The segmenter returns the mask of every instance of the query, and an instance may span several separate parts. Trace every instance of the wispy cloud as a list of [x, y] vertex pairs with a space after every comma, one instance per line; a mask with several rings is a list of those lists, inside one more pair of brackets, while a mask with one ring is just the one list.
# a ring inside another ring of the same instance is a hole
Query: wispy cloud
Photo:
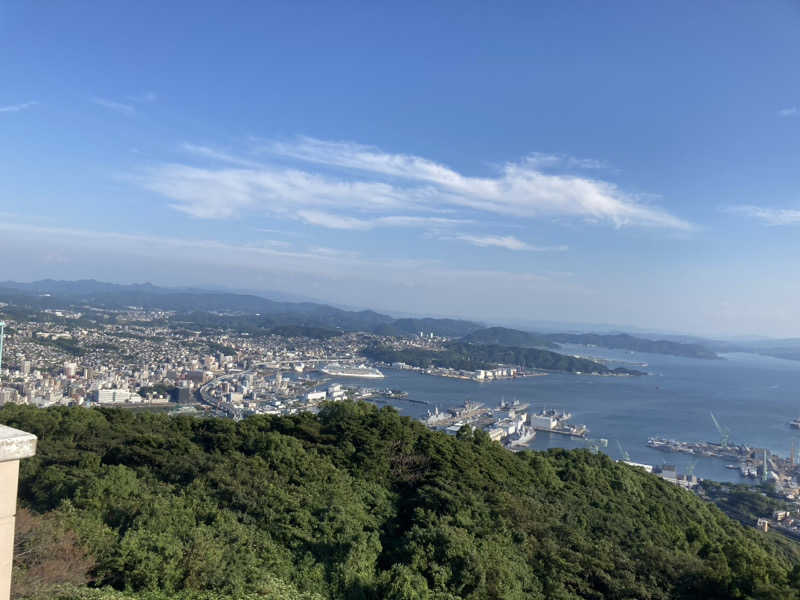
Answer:
[[136, 112], [134, 106], [127, 104], [99, 97], [92, 97], [91, 102], [100, 106], [127, 116], [133, 116]]
[[533, 246], [513, 236], [485, 235], [478, 235], [460, 234], [451, 239], [458, 239], [480, 247], [498, 247], [513, 251], [527, 251], [542, 252], [565, 251], [569, 248], [565, 245], [553, 246]]
[[380, 227], [390, 226], [399, 227], [444, 228], [471, 223], [472, 221], [465, 219], [456, 219], [436, 217], [427, 217], [407, 215], [392, 215], [368, 219], [343, 216], [321, 211], [301, 210], [296, 215], [306, 223], [333, 229], [364, 230]]
[[[29, 277], [59, 276], [76, 279], [101, 273], [120, 281], [149, 280], [155, 283], [201, 287], [206, 283], [252, 289], [288, 290], [338, 303], [372, 307], [376, 309], [409, 311], [409, 307], [424, 307], [424, 312], [453, 315], [476, 316], [490, 314], [502, 302], [506, 314], [513, 316], [530, 314], [533, 302], [538, 308], [564, 305], [564, 298], [595, 298], [595, 292], [568, 275], [556, 273], [540, 273], [501, 268], [460, 267], [448, 261], [357, 254], [346, 248], [307, 247], [288, 249], [258, 242], [246, 243], [173, 236], [144, 235], [129, 231], [125, 232], [26, 225], [0, 220], [0, 247], [5, 251], [26, 253], [25, 271]], [[53, 266], [49, 257], [57, 256], [66, 264]]]
[[372, 228], [371, 222], [361, 219], [352, 217], [341, 216], [319, 211], [305, 210], [301, 210], [296, 214], [300, 219], [306, 223], [332, 229], [355, 230], [362, 230]]
[[183, 143], [180, 148], [186, 152], [191, 154], [209, 159], [241, 166], [253, 168], [257, 168], [261, 166], [259, 163], [245, 159], [236, 156], [207, 146], [188, 143]]
[[545, 171], [539, 159], [529, 157], [503, 165], [494, 177], [470, 177], [423, 157], [383, 152], [375, 148], [347, 142], [332, 142], [303, 137], [291, 142], [264, 142], [260, 144], [262, 164], [205, 146], [184, 144], [183, 149], [192, 154], [243, 168], [219, 167], [200, 168], [179, 164], [164, 164], [148, 170], [139, 179], [147, 188], [171, 199], [176, 209], [200, 218], [228, 218], [252, 211], [297, 218], [319, 225], [355, 229], [374, 226], [379, 218], [394, 219], [396, 226], [424, 218], [407, 214], [457, 209], [461, 216], [475, 218], [487, 214], [523, 219], [552, 216], [571, 217], [616, 226], [646, 226], [687, 231], [693, 229], [691, 224], [618, 188], [613, 182], [570, 174], [554, 174]]
[[147, 91], [142, 93], [133, 95], [127, 96], [127, 100], [136, 103], [151, 103], [155, 102], [158, 98], [156, 93], [152, 91]]
[[532, 168], [549, 169], [555, 169], [559, 168], [568, 169], [609, 169], [608, 163], [595, 159], [579, 158], [561, 154], [531, 153], [525, 159], [525, 163]]
[[790, 117], [799, 116], [800, 112], [796, 106], [784, 108], [777, 111], [778, 116], [783, 117]]
[[0, 106], [0, 113], [7, 112], [18, 112], [32, 107], [38, 104], [38, 102], [32, 101], [11, 105]]
[[739, 205], [726, 208], [727, 212], [738, 214], [761, 221], [762, 223], [773, 226], [800, 225], [800, 210], [796, 209], [779, 209], [749, 205]]

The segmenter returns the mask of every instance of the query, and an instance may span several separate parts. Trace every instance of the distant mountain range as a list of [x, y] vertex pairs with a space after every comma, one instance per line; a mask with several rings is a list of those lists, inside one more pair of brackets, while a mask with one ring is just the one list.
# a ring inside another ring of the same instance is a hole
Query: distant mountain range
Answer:
[[714, 351], [701, 344], [649, 339], [623, 334], [569, 333], [536, 333], [503, 327], [486, 327], [479, 323], [465, 320], [442, 318], [396, 318], [370, 310], [346, 310], [315, 302], [292, 302], [272, 300], [255, 294], [244, 294], [188, 288], [163, 288], [148, 283], [123, 285], [92, 280], [62, 281], [49, 279], [28, 283], [0, 282], [0, 301], [37, 309], [93, 306], [98, 308], [121, 309], [136, 307], [152, 310], [165, 310], [178, 312], [177, 320], [196, 326], [223, 326], [262, 333], [279, 330], [283, 327], [299, 335], [303, 331], [314, 337], [326, 336], [325, 331], [364, 331], [381, 335], [404, 336], [420, 333], [456, 338], [465, 343], [522, 348], [539, 348], [556, 349], [563, 343], [593, 345], [609, 348], [699, 358], [719, 358]]
[[715, 352], [701, 345], [693, 343], [684, 343], [665, 340], [652, 340], [624, 334], [564, 333], [560, 334], [549, 334], [545, 337], [550, 340], [556, 342], [599, 346], [612, 349], [620, 349], [639, 352], [680, 356], [705, 359], [715, 359], [720, 358]]
[[[450, 337], [460, 337], [481, 328], [481, 324], [458, 319], [406, 318], [398, 319], [369, 310], [349, 311], [318, 303], [274, 301], [257, 295], [190, 289], [178, 289], [162, 288], [148, 283], [123, 285], [88, 280], [72, 281], [43, 280], [30, 283], [0, 282], [0, 301], [24, 305], [38, 309], [88, 305], [99, 308], [114, 309], [137, 307], [149, 310], [162, 310], [175, 311], [188, 321], [198, 320], [203, 324], [225, 324], [224, 316], [232, 317], [227, 322], [269, 329], [285, 325], [299, 325], [349, 331], [365, 331], [388, 335], [410, 335], [421, 332]], [[220, 318], [199, 317], [198, 313], [213, 313]]]
[[491, 327], [474, 331], [463, 337], [462, 341], [469, 343], [518, 347], [560, 348], [560, 344], [577, 344], [650, 353], [709, 359], [719, 358], [715, 352], [699, 344], [682, 343], [664, 340], [654, 340], [637, 337], [626, 334], [564, 333], [550, 333], [546, 334], [532, 333], [501, 327]]

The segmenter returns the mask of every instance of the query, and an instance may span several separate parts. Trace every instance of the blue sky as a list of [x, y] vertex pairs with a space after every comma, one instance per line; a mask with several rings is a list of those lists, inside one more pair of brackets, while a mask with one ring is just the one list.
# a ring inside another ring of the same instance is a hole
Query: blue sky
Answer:
[[461, 316], [501, 322], [563, 321], [605, 323], [701, 334], [800, 335], [800, 75], [800, 5], [793, 1], [754, 2], [350, 3], [208, 3], [194, 2], [9, 2], [0, 6], [0, 249], [5, 255], [2, 279], [79, 278], [281, 291], [345, 305], [408, 313]]

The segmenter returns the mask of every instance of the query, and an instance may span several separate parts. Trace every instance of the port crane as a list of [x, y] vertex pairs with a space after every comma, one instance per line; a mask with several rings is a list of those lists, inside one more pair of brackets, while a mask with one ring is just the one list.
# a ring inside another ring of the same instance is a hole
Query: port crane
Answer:
[[629, 454], [624, 448], [619, 440], [616, 441], [622, 460], [627, 462], [631, 462], [631, 459]]
[[719, 433], [721, 437], [720, 442], [721, 447], [726, 448], [728, 445], [730, 437], [730, 430], [722, 427], [716, 418], [712, 411], [710, 415], [715, 427]]

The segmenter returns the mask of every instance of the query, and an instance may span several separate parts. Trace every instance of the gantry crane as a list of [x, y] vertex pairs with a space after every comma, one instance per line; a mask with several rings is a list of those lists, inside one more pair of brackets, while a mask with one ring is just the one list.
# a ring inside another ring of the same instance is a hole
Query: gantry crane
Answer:
[[604, 438], [594, 439], [584, 438], [584, 446], [593, 454], [598, 454], [601, 448], [607, 448], [608, 444], [608, 440]]
[[631, 459], [629, 454], [624, 448], [619, 440], [616, 441], [617, 445], [619, 449], [622, 460], [627, 462], [631, 462]]
[[722, 427], [716, 418], [712, 411], [710, 415], [715, 427], [721, 436], [720, 445], [724, 448], [728, 446], [730, 435], [729, 429]]

